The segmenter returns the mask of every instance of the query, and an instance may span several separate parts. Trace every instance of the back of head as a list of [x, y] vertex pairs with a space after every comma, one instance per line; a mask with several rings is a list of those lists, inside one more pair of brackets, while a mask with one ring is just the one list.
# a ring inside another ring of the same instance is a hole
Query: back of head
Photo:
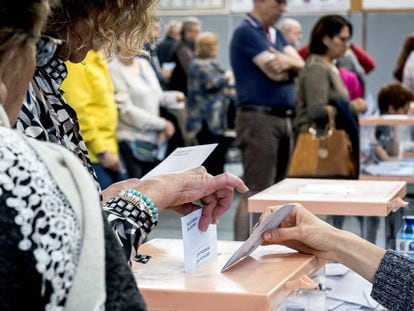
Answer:
[[40, 35], [46, 20], [49, 10], [49, 1], [45, 0], [0, 0], [0, 61], [4, 59], [3, 56], [9, 49], [23, 46], [27, 44], [36, 42]]
[[117, 42], [120, 38], [124, 38], [125, 43], [130, 50], [138, 49], [149, 38], [152, 24], [156, 21], [155, 17], [155, 7], [158, 0], [61, 0], [61, 6], [53, 10], [52, 14], [48, 21], [47, 28], [47, 32], [51, 35], [67, 41], [72, 37], [78, 35], [74, 29], [75, 23], [83, 22], [88, 29], [88, 36], [79, 38], [83, 44], [89, 40], [99, 41], [102, 42], [103, 47], [109, 50], [116, 50]]
[[382, 86], [378, 94], [378, 106], [381, 114], [385, 114], [389, 113], [391, 106], [394, 111], [398, 111], [402, 109], [408, 110], [409, 103], [414, 101], [414, 93], [412, 92], [401, 83], [393, 83]]
[[184, 38], [187, 33], [192, 31], [194, 27], [201, 26], [201, 22], [198, 18], [194, 17], [189, 17], [182, 22], [181, 31], [181, 37]]
[[290, 31], [294, 27], [301, 28], [301, 24], [296, 20], [292, 18], [283, 18], [279, 23], [279, 27], [280, 29], [284, 34]]
[[325, 36], [332, 38], [339, 34], [343, 27], [347, 26], [349, 29], [351, 37], [352, 35], [352, 26], [348, 20], [344, 17], [339, 15], [327, 15], [320, 18], [314, 26], [312, 30], [311, 35], [310, 41], [309, 50], [311, 54], [324, 55], [327, 51], [327, 47], [324, 43], [323, 40]]
[[183, 24], [179, 21], [175, 20], [171, 20], [166, 24], [165, 28], [165, 32], [166, 36], [173, 37], [171, 38], [179, 39], [180, 34], [182, 25]]
[[399, 81], [402, 82], [403, 78], [403, 73], [405, 64], [408, 58], [412, 51], [414, 51], [414, 35], [410, 35], [412, 36], [407, 37], [403, 45], [397, 60], [393, 73], [394, 77]]
[[219, 42], [217, 35], [211, 32], [204, 32], [199, 35], [199, 36], [196, 41], [195, 53], [197, 58], [205, 59], [213, 57], [215, 57], [215, 55], [213, 55], [213, 51], [215, 51]]

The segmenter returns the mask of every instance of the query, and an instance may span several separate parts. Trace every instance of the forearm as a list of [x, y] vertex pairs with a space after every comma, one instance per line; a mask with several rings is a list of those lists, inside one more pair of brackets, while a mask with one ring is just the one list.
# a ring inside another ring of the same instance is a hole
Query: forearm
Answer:
[[334, 246], [335, 244], [333, 259], [343, 264], [372, 283], [381, 261], [385, 254], [385, 250], [359, 237], [352, 233], [340, 230], [336, 230], [333, 234], [335, 241]]
[[300, 58], [293, 57], [289, 55], [286, 56], [286, 57], [289, 68], [291, 70], [297, 71], [303, 68], [305, 64], [305, 62]]
[[286, 57], [286, 59], [290, 67], [289, 69], [292, 70], [296, 71], [301, 69], [305, 66], [305, 62], [295, 49], [289, 46], [284, 49], [284, 54]]

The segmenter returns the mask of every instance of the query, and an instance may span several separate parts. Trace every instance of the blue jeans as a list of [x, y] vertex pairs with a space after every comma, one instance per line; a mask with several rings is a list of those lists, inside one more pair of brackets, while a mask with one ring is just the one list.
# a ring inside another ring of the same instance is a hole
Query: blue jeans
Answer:
[[116, 172], [111, 170], [104, 167], [100, 164], [93, 164], [97, 177], [99, 183], [102, 189], [104, 189], [116, 182], [118, 182], [124, 180], [128, 178], [128, 176], [126, 172]]

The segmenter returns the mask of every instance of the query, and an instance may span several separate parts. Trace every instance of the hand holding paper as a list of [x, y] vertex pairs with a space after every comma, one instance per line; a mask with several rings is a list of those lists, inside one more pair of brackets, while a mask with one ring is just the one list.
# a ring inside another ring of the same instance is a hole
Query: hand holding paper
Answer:
[[[213, 223], [217, 223], [218, 219], [229, 209], [233, 196], [234, 189], [242, 193], [247, 192], [248, 189], [241, 179], [231, 174], [226, 173], [215, 176], [211, 176], [204, 167], [199, 167], [218, 144], [211, 144], [182, 148], [178, 148], [161, 163], [139, 181], [135, 179], [115, 184], [112, 189], [112, 193], [104, 195], [107, 197], [116, 196], [120, 190], [125, 189], [127, 182], [130, 186], [126, 188], [133, 188], [149, 197], [161, 213], [161, 211], [167, 208], [171, 208], [184, 216], [199, 208], [191, 203], [198, 200], [204, 204], [203, 212], [198, 225], [200, 230], [206, 231], [209, 224]], [[113, 189], [118, 189], [117, 192]]]
[[256, 228], [252, 234], [240, 247], [232, 256], [225, 265], [220, 272], [224, 272], [242, 259], [246, 257], [252, 253], [263, 241], [262, 236], [264, 232], [271, 230], [278, 227], [283, 220], [284, 220], [296, 205], [291, 204], [283, 206], [263, 220]]

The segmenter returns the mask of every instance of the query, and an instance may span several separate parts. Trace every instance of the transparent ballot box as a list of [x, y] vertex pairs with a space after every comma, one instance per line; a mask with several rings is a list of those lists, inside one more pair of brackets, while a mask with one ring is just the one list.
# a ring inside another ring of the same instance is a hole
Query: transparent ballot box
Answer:
[[366, 179], [401, 180], [412, 183], [414, 180], [414, 116], [400, 115], [385, 115], [376, 117], [360, 118], [360, 179]]

